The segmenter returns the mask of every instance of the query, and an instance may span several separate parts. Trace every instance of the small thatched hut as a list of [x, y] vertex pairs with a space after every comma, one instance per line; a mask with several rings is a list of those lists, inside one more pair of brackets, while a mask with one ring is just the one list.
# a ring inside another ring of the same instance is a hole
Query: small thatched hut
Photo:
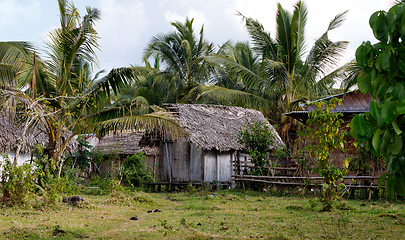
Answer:
[[[155, 170], [156, 166], [157, 154], [157, 148], [145, 146], [141, 147], [139, 144], [144, 134], [144, 131], [137, 131], [139, 132], [131, 131], [122, 132], [122, 133], [114, 135], [110, 134], [102, 138], [98, 143], [92, 150], [93, 153], [101, 154], [107, 156], [116, 156], [120, 161], [126, 157], [143, 151], [147, 158], [143, 162], [147, 166]], [[114, 162], [106, 163], [108, 162], [102, 162], [99, 167], [100, 171], [111, 173], [113, 169]]]
[[275, 137], [275, 143], [274, 148], [280, 147], [283, 143], [281, 139], [273, 127], [270, 125], [261, 112], [254, 110], [237, 107], [210, 105], [182, 104], [171, 104], [166, 107], [174, 116], [178, 121], [180, 125], [188, 134], [187, 138], [174, 139], [169, 136], [155, 136], [151, 137], [146, 134], [142, 142], [159, 147], [159, 152], [158, 167], [157, 171], [159, 176], [158, 181], [165, 182], [215, 182], [230, 183], [233, 169], [232, 162], [236, 160], [243, 146], [237, 142], [237, 134], [244, 125], [248, 125], [252, 122], [258, 120], [268, 124]]
[[[22, 139], [22, 134], [23, 132], [21, 128], [17, 126], [10, 123], [8, 118], [2, 114], [0, 114], [0, 153], [8, 155], [10, 159], [14, 159], [16, 151]], [[25, 140], [21, 148], [20, 153], [18, 159], [18, 165], [28, 161], [32, 160], [32, 153], [36, 145], [39, 144], [45, 147], [48, 143], [48, 138], [46, 133], [39, 128], [34, 128], [36, 129], [31, 129], [26, 133]], [[70, 152], [74, 152], [77, 148], [77, 144], [74, 139], [69, 142], [66, 150]], [[4, 157], [0, 156], [0, 161]], [[72, 134], [69, 131], [68, 134]]]

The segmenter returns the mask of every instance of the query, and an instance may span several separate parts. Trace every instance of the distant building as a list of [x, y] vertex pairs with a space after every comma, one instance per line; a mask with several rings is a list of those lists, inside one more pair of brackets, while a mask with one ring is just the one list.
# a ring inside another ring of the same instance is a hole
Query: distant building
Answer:
[[283, 143], [281, 139], [275, 130], [268, 122], [260, 111], [238, 107], [211, 105], [189, 104], [171, 104], [166, 106], [169, 112], [171, 112], [180, 125], [189, 136], [177, 139], [173, 138], [169, 135], [165, 135], [153, 133], [145, 134], [140, 143], [158, 148], [158, 167], [156, 170], [158, 176], [157, 180], [163, 182], [212, 182], [230, 183], [232, 179], [233, 169], [233, 163], [239, 156], [244, 147], [237, 142], [237, 134], [242, 127], [258, 120], [268, 125], [275, 138], [275, 144], [270, 148], [277, 148], [282, 147]]

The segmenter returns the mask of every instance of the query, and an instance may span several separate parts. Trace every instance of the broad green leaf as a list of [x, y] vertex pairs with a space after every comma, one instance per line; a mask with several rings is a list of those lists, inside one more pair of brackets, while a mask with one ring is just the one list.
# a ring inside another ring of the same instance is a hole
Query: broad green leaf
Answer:
[[367, 74], [363, 72], [357, 80], [357, 82], [359, 89], [362, 93], [366, 93], [370, 92], [371, 89], [370, 82], [368, 74]]
[[405, 74], [405, 61], [404, 60], [400, 60], [399, 63], [399, 67], [402, 73]]
[[395, 135], [394, 138], [394, 142], [388, 145], [388, 149], [392, 154], [397, 155], [402, 149], [403, 144], [402, 137], [399, 135]]
[[365, 49], [364, 44], [363, 44], [359, 46], [356, 50], [355, 54], [356, 60], [359, 66], [363, 68], [367, 67], [367, 57], [366, 59], [364, 51]]
[[370, 57], [367, 62], [367, 66], [369, 67], [373, 67], [374, 62], [375, 64], [375, 59], [372, 57]]
[[391, 102], [391, 98], [387, 98], [389, 99], [386, 99], [381, 108], [381, 114], [386, 124], [388, 124], [392, 123], [395, 119], [395, 109], [396, 109], [394, 105], [392, 103], [394, 102]]
[[387, 171], [390, 172], [394, 172], [396, 170], [398, 163], [398, 161], [396, 157], [392, 157], [388, 163], [387, 166]]
[[388, 174], [389, 173], [385, 173], [381, 175], [378, 181], [378, 189], [381, 189], [382, 184], [385, 180]]
[[371, 15], [369, 20], [369, 24], [373, 31], [377, 31], [378, 27], [378, 15], [380, 12], [381, 11], [377, 11], [375, 12]]
[[382, 72], [382, 60], [383, 56], [384, 55], [380, 54], [375, 61], [375, 66], [378, 71]]
[[[386, 76], [382, 74], [381, 74], [377, 77], [376, 77], [372, 75], [370, 77], [370, 81], [371, 87], [370, 94], [373, 96], [377, 95], [375, 94], [380, 94], [380, 92], [385, 95], [387, 86], [386, 81]], [[382, 92], [383, 91], [385, 92]]]
[[394, 179], [393, 175], [389, 175], [387, 179], [385, 185], [385, 189], [387, 193], [389, 198], [392, 199], [394, 199], [394, 192], [395, 194], [394, 185]]
[[386, 149], [388, 144], [391, 144], [391, 131], [387, 130], [382, 130], [382, 134], [381, 149]]
[[381, 131], [379, 128], [374, 134], [372, 141], [372, 143], [373, 147], [378, 154], [380, 152], [381, 144]]
[[377, 122], [378, 127], [380, 128], [384, 127], [384, 122], [385, 124], [383, 117], [381, 115], [381, 110], [378, 103], [374, 100], [370, 103], [370, 107], [369, 109], [370, 113], [374, 118]]
[[394, 177], [394, 189], [396, 193], [400, 196], [404, 196], [405, 194], [405, 181], [403, 177], [395, 175], [393, 175]]
[[392, 34], [396, 31], [397, 27], [396, 20], [394, 13], [390, 12], [387, 12], [386, 14], [386, 18], [387, 28], [388, 32]]
[[401, 100], [397, 107], [397, 114], [400, 115], [405, 114], [405, 98]]
[[394, 121], [393, 120], [392, 124], [394, 131], [395, 129], [396, 134], [398, 134], [398, 135], [402, 133], [402, 130], [400, 130], [398, 124]]
[[360, 67], [365, 68], [367, 67], [367, 62], [369, 57], [368, 56], [369, 51], [366, 46], [366, 44], [364, 41], [357, 49], [355, 54], [357, 63], [358, 63]]
[[380, 53], [375, 62], [375, 65], [377, 69], [381, 72], [382, 70], [386, 71], [389, 71], [390, 63], [391, 52], [389, 50], [385, 50]]
[[382, 42], [387, 42], [387, 35], [388, 31], [387, 27], [385, 23], [385, 12], [381, 10], [377, 17], [377, 20], [378, 26], [375, 34], [376, 38]]
[[397, 97], [397, 99], [401, 100], [405, 98], [405, 91], [404, 84], [403, 82], [399, 82], [394, 86], [393, 87], [393, 91]]
[[363, 136], [367, 135], [367, 131], [368, 131], [366, 124], [366, 120], [362, 114], [357, 114], [353, 119], [353, 123], [355, 128], [359, 134]]

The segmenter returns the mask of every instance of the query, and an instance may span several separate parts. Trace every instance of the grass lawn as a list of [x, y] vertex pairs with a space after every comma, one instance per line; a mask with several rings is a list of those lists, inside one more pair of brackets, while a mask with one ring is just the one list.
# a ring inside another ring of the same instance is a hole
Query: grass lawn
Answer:
[[[52, 207], [35, 209], [31, 208], [7, 207], [0, 208], [0, 239], [78, 239], [82, 238], [97, 239], [242, 239], [247, 238], [270, 239], [405, 239], [405, 202], [389, 202], [385, 200], [372, 201], [362, 200], [346, 200], [340, 204], [341, 208], [332, 212], [320, 212], [321, 207], [313, 196], [274, 196], [270, 194], [239, 190], [226, 190], [228, 191], [185, 193], [146, 193], [139, 191], [125, 194], [120, 193], [105, 196], [81, 195], [86, 201], [74, 207], [64, 204]], [[147, 212], [156, 209], [162, 212]], [[129, 220], [134, 216], [139, 220]]]

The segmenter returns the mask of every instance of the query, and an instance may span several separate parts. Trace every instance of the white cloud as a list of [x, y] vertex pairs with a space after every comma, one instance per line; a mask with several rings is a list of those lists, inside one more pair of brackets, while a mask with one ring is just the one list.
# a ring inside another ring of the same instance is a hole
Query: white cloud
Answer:
[[40, 17], [41, 13], [40, 3], [36, 1], [18, 0], [2, 0], [0, 3], [0, 32], [8, 30], [20, 25], [24, 23], [30, 23], [31, 19], [36, 19]]
[[101, 38], [100, 43], [103, 52], [99, 56], [101, 64], [100, 69], [106, 68], [107, 70], [118, 67], [127, 66], [132, 62], [138, 61], [138, 59], [130, 59], [134, 54], [134, 52], [139, 51], [144, 47], [141, 44], [141, 38], [144, 37], [149, 22], [148, 18], [145, 14], [142, 1], [120, 0], [102, 0], [99, 7], [101, 14], [101, 20], [97, 25], [97, 29]]
[[166, 11], [165, 14], [165, 20], [169, 23], [177, 21], [181, 22], [185, 22], [185, 21], [187, 17], [190, 19], [194, 19], [193, 24], [194, 29], [195, 31], [199, 31], [203, 25], [205, 25], [210, 22], [209, 21], [205, 16], [205, 15], [202, 11], [198, 11], [193, 9], [190, 9], [187, 14], [183, 15], [181, 15], [177, 13], [170, 10]]

